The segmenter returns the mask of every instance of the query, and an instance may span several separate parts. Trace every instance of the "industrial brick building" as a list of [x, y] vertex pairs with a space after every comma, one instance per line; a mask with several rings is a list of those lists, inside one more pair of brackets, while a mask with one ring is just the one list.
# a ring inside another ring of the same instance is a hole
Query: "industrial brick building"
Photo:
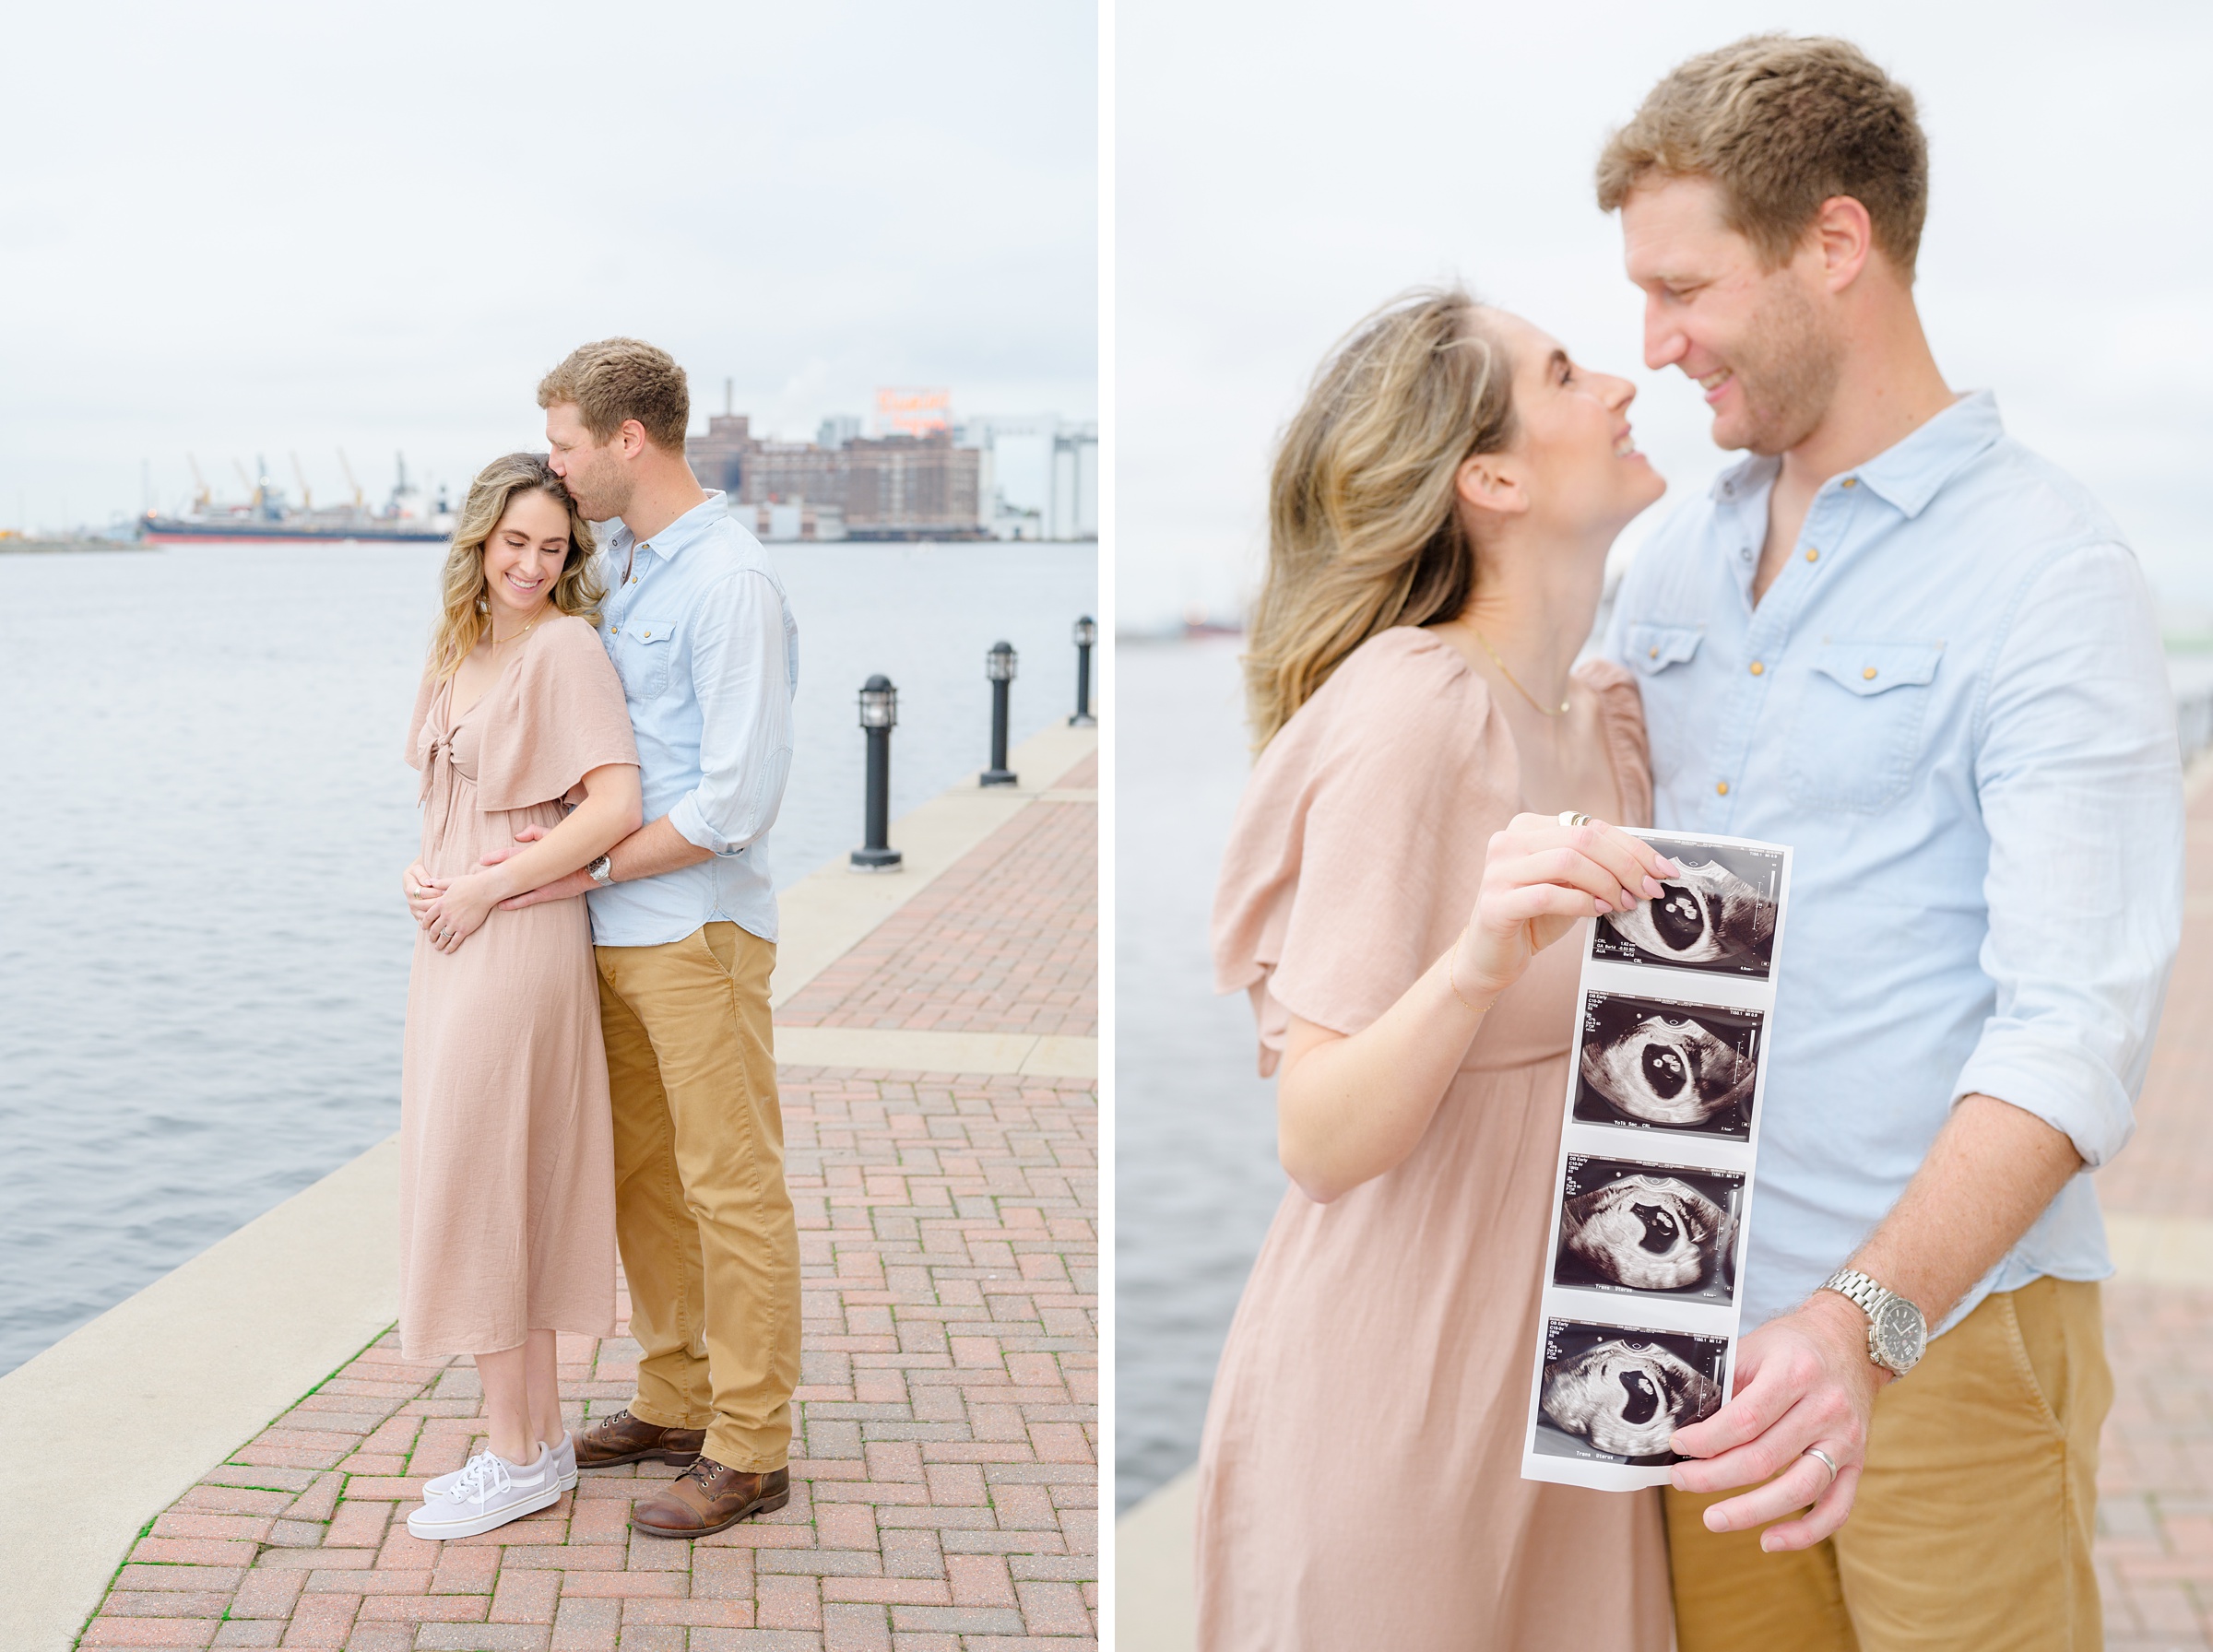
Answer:
[[844, 537], [858, 539], [967, 539], [986, 537], [982, 478], [983, 454], [976, 448], [956, 446], [949, 432], [850, 439], [840, 446], [762, 441], [751, 433], [749, 415], [711, 416], [706, 434], [687, 439], [687, 456], [704, 486], [724, 490], [740, 505], [811, 507], [800, 521], [821, 525], [842, 513]]

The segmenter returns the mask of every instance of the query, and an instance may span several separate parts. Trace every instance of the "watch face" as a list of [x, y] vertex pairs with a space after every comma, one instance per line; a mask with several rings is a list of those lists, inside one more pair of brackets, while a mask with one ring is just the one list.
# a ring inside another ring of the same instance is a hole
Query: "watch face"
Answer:
[[1917, 1307], [1903, 1299], [1894, 1297], [1883, 1304], [1875, 1318], [1873, 1327], [1882, 1363], [1895, 1372], [1902, 1373], [1919, 1361], [1925, 1346], [1925, 1327]]

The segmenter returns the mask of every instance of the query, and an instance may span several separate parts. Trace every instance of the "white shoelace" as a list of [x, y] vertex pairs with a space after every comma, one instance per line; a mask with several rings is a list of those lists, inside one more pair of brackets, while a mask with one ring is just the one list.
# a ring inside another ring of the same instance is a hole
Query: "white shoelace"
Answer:
[[505, 1461], [488, 1450], [469, 1458], [456, 1481], [445, 1493], [457, 1502], [473, 1502], [481, 1506], [497, 1494], [509, 1489], [513, 1482], [510, 1469]]

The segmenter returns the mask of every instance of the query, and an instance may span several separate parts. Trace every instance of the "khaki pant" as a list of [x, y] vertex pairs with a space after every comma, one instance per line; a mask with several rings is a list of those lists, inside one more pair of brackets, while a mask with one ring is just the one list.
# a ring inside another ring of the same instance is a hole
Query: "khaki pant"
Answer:
[[1763, 1554], [1757, 1530], [1717, 1535], [1703, 1528], [1702, 1511], [1720, 1496], [1665, 1493], [1680, 1652], [1905, 1652], [2094, 1651], [2104, 1644], [2092, 1552], [2099, 1434], [2112, 1399], [2097, 1284], [2041, 1279], [2018, 1291], [1991, 1296], [1933, 1344], [1914, 1372], [1885, 1387], [1876, 1401], [1867, 1463], [1852, 1516], [1834, 1538], [1808, 1551]]
[[794, 1210], [784, 1180], [782, 1131], [768, 999], [775, 947], [728, 922], [713, 922], [681, 940], [657, 946], [595, 948], [612, 1102], [618, 1239], [632, 1301], [631, 1334], [642, 1348], [632, 1413], [661, 1427], [706, 1428], [705, 1455], [726, 1467], [756, 1473], [787, 1466], [800, 1345], [799, 1258]]

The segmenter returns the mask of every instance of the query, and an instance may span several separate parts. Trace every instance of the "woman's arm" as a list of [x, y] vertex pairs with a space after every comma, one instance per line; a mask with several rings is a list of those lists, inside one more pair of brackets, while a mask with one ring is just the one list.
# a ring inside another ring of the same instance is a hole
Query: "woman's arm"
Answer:
[[450, 951], [482, 924], [490, 910], [503, 901], [563, 877], [591, 862], [637, 829], [642, 817], [640, 773], [636, 764], [607, 764], [588, 772], [581, 781], [586, 798], [562, 821], [524, 850], [495, 866], [484, 867], [446, 882], [419, 918], [439, 950]]
[[1569, 827], [1550, 817], [1523, 814], [1491, 838], [1476, 904], [1461, 938], [1372, 1024], [1348, 1036], [1293, 1017], [1278, 1077], [1279, 1157], [1286, 1172], [1310, 1198], [1325, 1203], [1401, 1163], [1420, 1141], [1492, 1002], [1540, 952], [1588, 916], [1628, 909], [1661, 893], [1658, 878], [1675, 875], [1675, 867], [1641, 840], [1601, 821]]

